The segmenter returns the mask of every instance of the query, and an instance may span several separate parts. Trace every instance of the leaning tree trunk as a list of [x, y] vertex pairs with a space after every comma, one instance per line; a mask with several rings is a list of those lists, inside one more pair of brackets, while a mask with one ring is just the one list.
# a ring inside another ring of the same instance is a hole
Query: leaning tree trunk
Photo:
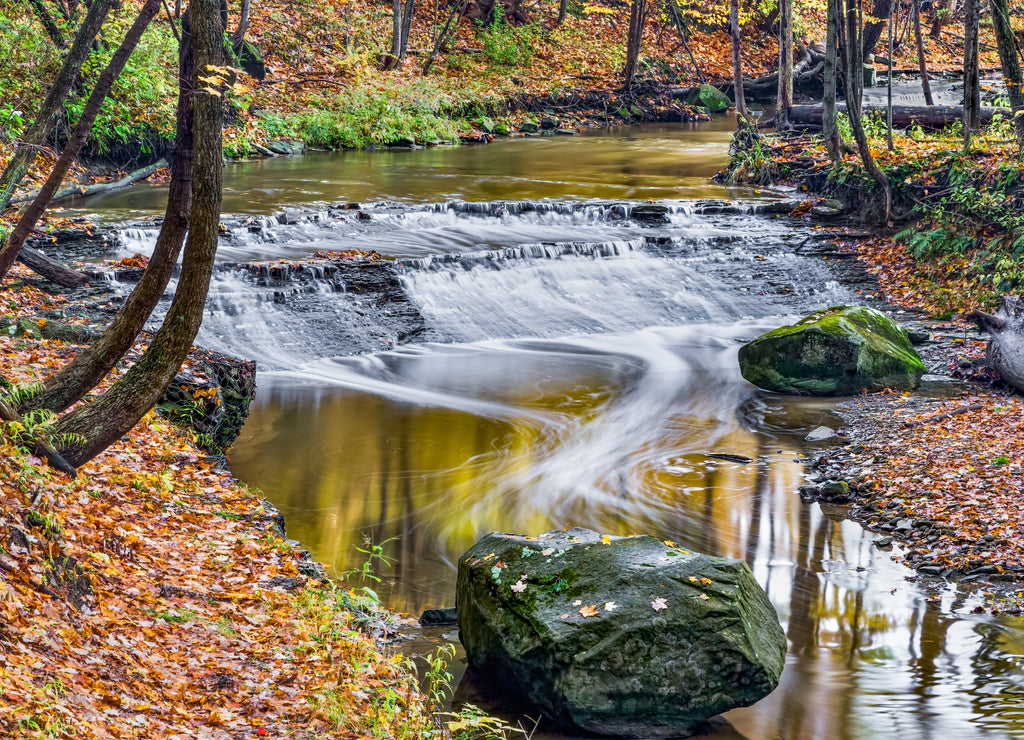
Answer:
[[789, 114], [793, 101], [793, 11], [792, 0], [779, 0], [779, 74], [777, 92], [776, 130], [785, 130], [790, 128]]
[[994, 31], [1004, 77], [1006, 81], [1007, 91], [1014, 117], [1015, 132], [1020, 152], [1024, 156], [1024, 75], [1021, 68], [1020, 53], [1018, 42], [1010, 23], [1009, 4], [1006, 0], [990, 0]]
[[[197, 89], [192, 92], [194, 116], [193, 136], [192, 205], [187, 241], [177, 290], [163, 323], [143, 355], [118, 382], [94, 402], [82, 406], [59, 420], [55, 426], [54, 438], [64, 441], [60, 453], [75, 467], [93, 458], [131, 429], [156, 403], [180, 368], [201, 325], [205, 301], [212, 273], [217, 243], [222, 186], [222, 151], [223, 101], [220, 95]], [[192, 0], [190, 6], [195, 68], [203, 71], [223, 65], [222, 25], [219, 0]]]
[[1024, 303], [1019, 296], [1003, 296], [995, 316], [975, 310], [969, 317], [975, 321], [981, 329], [987, 331], [991, 336], [987, 349], [988, 364], [1000, 373], [1004, 381], [1019, 391], [1024, 392]]
[[14, 155], [0, 176], [0, 212], [5, 211], [12, 199], [16, 189], [30, 169], [40, 151], [64, 112], [63, 104], [74, 85], [82, 66], [88, 57], [94, 40], [114, 3], [113, 0], [94, 0], [76, 35], [75, 39], [37, 114], [15, 151]]
[[26, 241], [81, 150], [110, 90], [160, 6], [160, 0], [146, 0], [135, 21], [125, 36], [121, 44], [100, 76], [93, 91], [86, 103], [80, 118], [64, 150], [37, 196], [21, 216], [10, 236], [8, 242], [0, 251], [0, 280], [4, 277], [16, 260]]
[[399, 52], [399, 59], [404, 60], [407, 54], [408, 45], [411, 34], [411, 29], [414, 7], [414, 0], [405, 0], [405, 6], [403, 11], [401, 33], [401, 40]]
[[20, 406], [20, 410], [43, 408], [58, 413], [72, 405], [102, 381], [133, 344], [162, 295], [172, 274], [185, 237], [191, 209], [193, 153], [193, 116], [191, 91], [200, 87], [192, 57], [191, 14], [186, 10], [182, 23], [182, 39], [179, 52], [179, 89], [175, 141], [165, 214], [152, 256], [139, 282], [122, 305], [110, 326], [84, 350], [59, 371], [45, 380], [42, 391], [30, 397]]
[[892, 12], [894, 4], [893, 0], [874, 0], [870, 14], [873, 19], [865, 24], [862, 36], [862, 53], [864, 58], [873, 53], [887, 25], [886, 21]]
[[741, 50], [741, 38], [739, 22], [739, 0], [730, 0], [730, 24], [734, 95], [734, 99], [737, 115], [741, 118], [745, 118], [747, 114], [743, 86], [743, 76]]

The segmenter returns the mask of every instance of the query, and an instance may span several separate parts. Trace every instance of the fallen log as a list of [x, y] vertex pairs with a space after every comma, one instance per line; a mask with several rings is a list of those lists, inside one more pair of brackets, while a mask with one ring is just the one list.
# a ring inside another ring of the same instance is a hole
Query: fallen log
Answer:
[[[899, 128], [908, 128], [916, 124], [925, 130], [936, 130], [963, 120], [963, 106], [893, 106], [893, 126]], [[792, 106], [790, 117], [791, 122], [798, 125], [822, 125], [822, 104]], [[981, 107], [981, 124], [990, 123], [994, 115], [998, 114], [1011, 118], [1013, 113], [1007, 108]], [[885, 115], [886, 106], [867, 105], [863, 107], [863, 115]], [[845, 104], [837, 104], [837, 111], [845, 111]]]
[[17, 260], [25, 265], [41, 276], [65, 288], [76, 288], [90, 283], [90, 278], [84, 274], [71, 269], [55, 261], [35, 250], [24, 246], [18, 255]]
[[[116, 181], [92, 184], [87, 186], [78, 184], [69, 185], [57, 191], [51, 200], [51, 204], [64, 199], [75, 197], [84, 197], [107, 193], [122, 189], [148, 177], [162, 167], [168, 167], [167, 159], [161, 159], [155, 163], [139, 169]], [[15, 205], [33, 201], [39, 191], [35, 190], [12, 199], [10, 204]]]
[[988, 332], [991, 336], [987, 349], [987, 356], [990, 367], [998, 371], [1005, 382], [1019, 391], [1024, 392], [1024, 303], [1019, 296], [1002, 296], [999, 308], [994, 315], [978, 311], [972, 313], [967, 317], [976, 323], [980, 329]]

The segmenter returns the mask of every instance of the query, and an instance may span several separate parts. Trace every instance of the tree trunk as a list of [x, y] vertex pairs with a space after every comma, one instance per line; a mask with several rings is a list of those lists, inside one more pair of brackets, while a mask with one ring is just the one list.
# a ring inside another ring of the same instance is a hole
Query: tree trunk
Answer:
[[934, 104], [931, 91], [927, 67], [927, 63], [921, 25], [920, 12], [920, 0], [913, 0], [913, 5], [911, 9], [913, 20], [916, 46], [922, 83], [923, 92], [926, 105], [930, 106]]
[[888, 19], [894, 8], [894, 0], [874, 0], [870, 14], [874, 18], [878, 19], [865, 24], [862, 36], [862, 53], [864, 58], [873, 53], [882, 36], [883, 32], [888, 25], [884, 19]]
[[779, 0], [779, 71], [776, 120], [776, 130], [784, 130], [790, 128], [789, 112], [792, 106], [793, 86], [793, 13], [792, 0]]
[[58, 48], [63, 50], [67, 48], [67, 42], [48, 9], [41, 0], [30, 0], [30, 4], [47, 34]]
[[889, 2], [889, 13], [887, 25], [887, 100], [886, 123], [887, 147], [890, 152], [894, 150], [893, 129], [893, 64], [894, 42], [893, 36], [894, 14], [893, 4]]
[[989, 0], [992, 13], [993, 26], [1008, 96], [1014, 117], [1015, 131], [1020, 153], [1024, 156], [1024, 73], [1022, 75], [1020, 51], [1017, 40], [1010, 23], [1009, 4], [1006, 0]]
[[131, 55], [148, 25], [159, 9], [160, 0], [146, 0], [139, 14], [106, 68], [101, 74], [91, 95], [86, 103], [80, 118], [64, 150], [37, 196], [22, 215], [10, 236], [8, 242], [0, 251], [0, 280], [4, 277], [17, 258], [25, 242], [60, 185], [84, 144], [109, 91]]
[[743, 78], [741, 48], [741, 38], [738, 13], [739, 0], [730, 0], [730, 22], [732, 54], [734, 100], [738, 116], [742, 119], [746, 117], [747, 113], [743, 88]]
[[242, 0], [238, 25], [235, 31], [232, 35], [232, 45], [236, 55], [240, 54], [250, 21], [250, 0]]
[[969, 150], [974, 132], [980, 128], [980, 82], [979, 59], [979, 0], [966, 0], [965, 11], [964, 38], [965, 37], [963, 66], [964, 76], [964, 115], [963, 119], [964, 135], [964, 151]]
[[[163, 323], [143, 355], [118, 382], [94, 402], [84, 405], [62, 418], [55, 426], [55, 438], [70, 440], [60, 451], [71, 465], [78, 466], [91, 459], [127, 432], [152, 408], [180, 368], [199, 329], [216, 253], [221, 199], [223, 98], [198, 89], [192, 93], [194, 116], [193, 136], [192, 203], [188, 234], [177, 291]], [[218, 0], [192, 0], [190, 7], [195, 69], [202, 70], [223, 64], [222, 26]]]
[[996, 314], [992, 315], [976, 311], [968, 317], [976, 322], [981, 329], [990, 333], [991, 337], [987, 349], [987, 355], [990, 366], [999, 372], [1005, 382], [1024, 394], [1024, 303], [1019, 296], [1003, 296]]
[[558, 14], [555, 25], [559, 26], [564, 23], [567, 11], [567, 0], [559, 0]]
[[934, 19], [930, 34], [932, 38], [937, 39], [941, 38], [942, 27], [951, 21], [957, 5], [957, 0], [943, 0], [933, 3], [934, 13]]
[[627, 91], [631, 88], [637, 65], [641, 48], [646, 10], [646, 0], [632, 0], [630, 11], [630, 16], [627, 40], [627, 55], [624, 73], [624, 87]]
[[191, 14], [186, 10], [182, 24], [182, 41], [179, 47], [179, 89], [176, 128], [176, 138], [165, 214], [152, 256], [139, 282], [122, 305], [110, 326], [82, 352], [55, 374], [45, 379], [42, 391], [26, 400], [20, 410], [45, 408], [58, 414], [79, 400], [103, 380], [122, 356], [130, 349], [165, 290], [171, 276], [185, 237], [191, 209], [193, 153], [193, 113], [190, 92], [199, 87], [192, 55]]
[[859, 35], [860, 23], [857, 0], [846, 0], [846, 39], [844, 65], [847, 72], [845, 76], [847, 112], [853, 134], [856, 141], [864, 168], [882, 189], [885, 195], [885, 206], [884, 223], [891, 220], [891, 190], [888, 179], [878, 166], [870, 150], [862, 119], [863, 59], [860, 52], [861, 48]]
[[399, 52], [399, 59], [403, 61], [406, 57], [411, 30], [414, 7], [414, 0], [405, 0], [405, 6], [403, 11], [401, 33], [401, 40]]
[[12, 199], [15, 191], [33, 164], [39, 151], [44, 145], [63, 113], [63, 103], [74, 85], [82, 66], [89, 55], [93, 42], [113, 4], [113, 0], [94, 0], [85, 18], [79, 28], [73, 43], [37, 114], [0, 178], [0, 212], [5, 211]]
[[[826, 44], [823, 77], [824, 87], [821, 123], [827, 151], [832, 162], [837, 164], [841, 159], [841, 139], [836, 119], [836, 80], [839, 39], [839, 0], [827, 0]], [[790, 120], [793, 120], [794, 107], [790, 112]]]
[[399, 66], [401, 48], [403, 5], [403, 0], [392, 0], [392, 30], [391, 49], [384, 59], [383, 68], [386, 72], [392, 70]]
[[452, 5], [444, 26], [438, 35], [434, 45], [424, 64], [422, 72], [423, 76], [429, 74], [432, 65], [441, 48], [446, 44], [449, 37], [453, 21], [456, 29], [464, 16], [469, 6], [470, 0], [462, 0], [461, 4], [457, 3]]

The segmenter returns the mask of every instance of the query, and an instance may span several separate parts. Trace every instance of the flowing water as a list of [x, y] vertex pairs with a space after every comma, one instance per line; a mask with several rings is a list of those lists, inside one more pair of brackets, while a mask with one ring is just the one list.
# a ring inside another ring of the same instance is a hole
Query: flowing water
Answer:
[[[411, 613], [454, 604], [455, 561], [480, 535], [493, 530], [535, 534], [555, 527], [586, 526], [608, 534], [649, 533], [691, 549], [747, 560], [778, 610], [790, 643], [781, 687], [753, 707], [731, 711], [718, 738], [1024, 737], [1024, 626], [1020, 620], [971, 613], [982, 597], [957, 585], [923, 585], [839, 510], [800, 501], [808, 430], [837, 422], [827, 402], [787, 399], [757, 392], [738, 375], [736, 356], [740, 342], [812, 309], [859, 297], [837, 279], [832, 261], [806, 253], [814, 233], [756, 212], [769, 193], [719, 188], [705, 179], [725, 162], [730, 124], [702, 127], [646, 127], [560, 138], [505, 141], [483, 147], [312, 156], [229, 166], [225, 210], [255, 217], [220, 250], [223, 260], [300, 258], [320, 249], [370, 248], [393, 259], [403, 288], [423, 318], [413, 343], [368, 321], [373, 308], [358, 291], [341, 292], [324, 276], [286, 296], [227, 271], [215, 279], [201, 341], [216, 348], [258, 360], [262, 370], [252, 414], [230, 456], [233, 473], [260, 488], [286, 515], [289, 532], [338, 573], [360, 567], [366, 542], [385, 542], [396, 563], [375, 587], [393, 608]], [[88, 205], [110, 220], [143, 219], [158, 209], [160, 188], [138, 188]], [[631, 217], [650, 198], [670, 207], [666, 222], [650, 226]], [[147, 249], [153, 230], [143, 224], [125, 232], [128, 251]], [[361, 201], [368, 219], [325, 206], [333, 201]], [[298, 205], [311, 207], [287, 224], [267, 214]], [[706, 199], [734, 199], [731, 210]]]

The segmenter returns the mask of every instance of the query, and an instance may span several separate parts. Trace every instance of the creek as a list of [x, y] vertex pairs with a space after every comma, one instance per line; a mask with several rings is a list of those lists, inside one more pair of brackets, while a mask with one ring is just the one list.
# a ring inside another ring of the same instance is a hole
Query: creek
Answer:
[[[693, 550], [746, 559], [775, 604], [789, 640], [788, 662], [778, 690], [754, 706], [729, 712], [714, 738], [1003, 738], [1024, 736], [1024, 624], [1021, 619], [972, 613], [983, 597], [965, 585], [921, 582], [838, 508], [803, 502], [796, 492], [814, 447], [802, 440], [814, 426], [839, 424], [829, 402], [783, 398], [758, 392], [740, 377], [735, 357], [741, 342], [810, 310], [860, 298], [848, 263], [834, 259], [809, 227], [758, 212], [778, 194], [712, 185], [707, 178], [726, 162], [731, 121], [700, 125], [648, 126], [453, 148], [312, 155], [227, 165], [224, 212], [249, 216], [258, 227], [224, 244], [221, 260], [300, 259], [318, 250], [371, 249], [395, 261], [401, 286], [423, 321], [410, 341], [360, 324], [369, 309], [357, 291], [339, 292], [322, 280], [284, 297], [228, 272], [214, 280], [200, 343], [260, 362], [259, 387], [250, 417], [231, 453], [232, 472], [261, 491], [285, 513], [289, 533], [338, 574], [361, 567], [366, 542], [383, 543], [396, 562], [372, 585], [391, 608], [416, 615], [424, 608], [453, 605], [456, 558], [491, 530], [531, 534], [580, 525], [611, 534], [649, 533]], [[88, 202], [90, 212], [109, 222], [136, 221], [124, 230], [126, 253], [150, 249], [154, 230], [144, 221], [161, 210], [162, 187], [141, 186]], [[665, 221], [651, 226], [631, 216], [651, 199], [670, 208]], [[320, 215], [289, 224], [269, 215], [294, 206]], [[358, 201], [367, 219], [328, 211], [325, 203]], [[427, 631], [414, 647], [426, 649], [446, 630]]]

